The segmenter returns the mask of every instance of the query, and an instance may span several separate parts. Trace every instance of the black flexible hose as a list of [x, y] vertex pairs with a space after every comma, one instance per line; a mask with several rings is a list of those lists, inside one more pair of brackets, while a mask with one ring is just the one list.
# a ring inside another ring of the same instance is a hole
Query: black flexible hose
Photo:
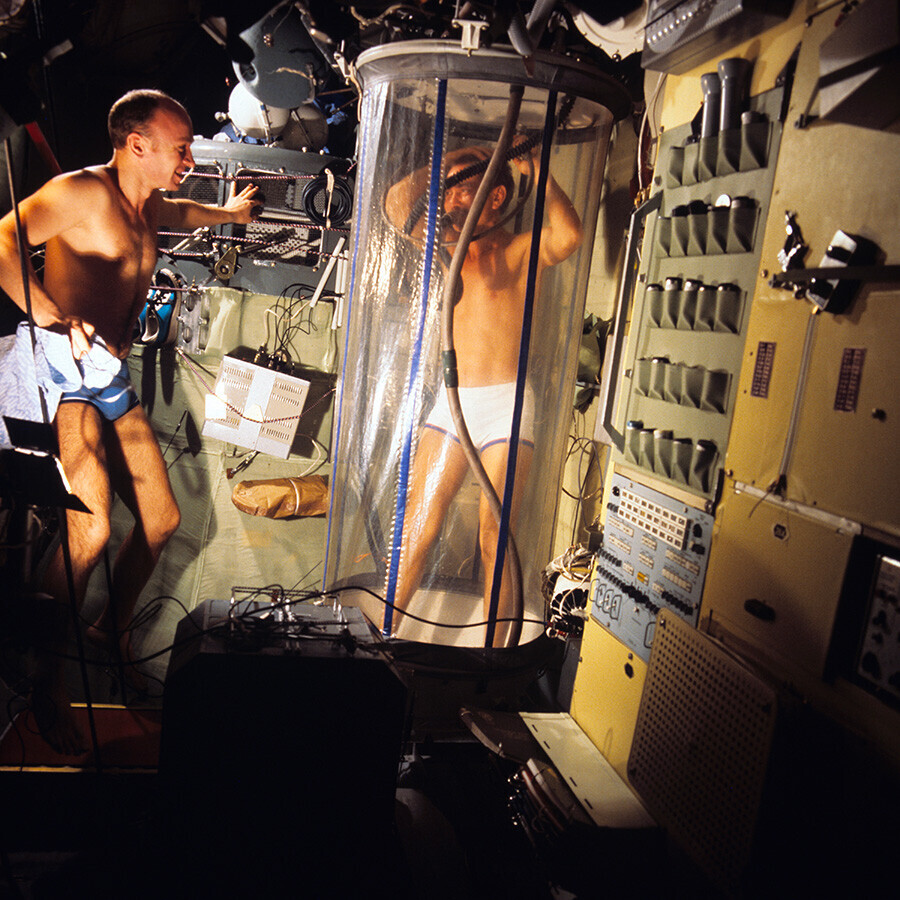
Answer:
[[[483, 160], [465, 167], [458, 172], [446, 178], [444, 185], [445, 192], [456, 185], [473, 177], [485, 172], [492, 160]], [[509, 146], [503, 156], [503, 162], [507, 163], [532, 151], [536, 147], [540, 144], [543, 138], [543, 132], [538, 132], [513, 146]], [[428, 195], [427, 190], [416, 199], [404, 224], [402, 232], [406, 235], [410, 235], [424, 213], [428, 203]], [[557, 128], [561, 127], [566, 121], [571, 111], [575, 101], [575, 96], [567, 95], [561, 107], [557, 120]]]
[[[451, 413], [462, 448], [498, 524], [502, 519], [502, 504], [468, 432], [458, 395], [458, 376], [453, 335], [454, 296], [461, 274], [462, 267], [477, 224], [501, 166], [507, 164], [507, 156], [513, 137], [524, 92], [524, 86], [514, 85], [510, 87], [510, 99], [504, 124], [494, 151], [486, 168], [458, 239], [443, 287], [441, 329], [442, 358], [445, 384]], [[518, 646], [524, 613], [521, 566], [511, 529], [508, 533], [507, 550], [511, 570], [512, 606], [511, 616], [513, 620], [505, 644], [506, 648]]]
[[[460, 183], [485, 172], [490, 164], [490, 158], [471, 164], [445, 179], [444, 186], [445, 192]], [[539, 132], [519, 143], [514, 147], [509, 147], [503, 155], [503, 164], [507, 163], [514, 159], [532, 151], [542, 141], [542, 136]], [[416, 200], [404, 224], [404, 233], [409, 236], [422, 216], [428, 203], [428, 195], [425, 191]]]

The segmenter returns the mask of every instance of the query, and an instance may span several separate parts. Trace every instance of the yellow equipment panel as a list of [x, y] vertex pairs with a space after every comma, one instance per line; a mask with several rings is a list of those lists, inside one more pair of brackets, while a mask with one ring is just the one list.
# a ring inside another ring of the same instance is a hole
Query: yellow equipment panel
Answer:
[[739, 491], [729, 482], [718, 511], [702, 609], [704, 619], [709, 617], [739, 638], [750, 643], [786, 673], [820, 679], [824, 671], [853, 534], [839, 530], [835, 523], [813, 519], [780, 503]]
[[885, 531], [900, 535], [900, 353], [900, 294], [896, 291], [869, 291], [864, 288], [849, 316], [819, 318], [796, 439], [788, 473], [788, 495], [808, 505], [825, 509]]
[[[769, 283], [771, 276], [781, 268], [777, 257], [785, 242], [785, 212], [793, 212], [809, 250], [802, 264], [816, 268], [837, 230], [872, 240], [882, 251], [884, 263], [900, 263], [900, 212], [896, 200], [896, 186], [900, 181], [900, 134], [819, 120], [804, 128], [793, 127], [812, 98], [818, 74], [818, 44], [833, 31], [838, 7], [813, 19], [803, 41], [778, 161], [725, 468], [736, 480], [766, 489], [784, 474], [787, 498], [900, 535], [900, 358], [895, 350], [900, 342], [900, 297], [896, 285], [865, 282], [845, 314], [822, 313], [812, 317], [813, 304]], [[808, 337], [808, 365], [804, 375], [800, 364]]]
[[571, 716], [622, 778], [627, 781], [627, 764], [647, 668], [646, 664], [615, 637], [590, 617], [586, 623], [570, 709]]

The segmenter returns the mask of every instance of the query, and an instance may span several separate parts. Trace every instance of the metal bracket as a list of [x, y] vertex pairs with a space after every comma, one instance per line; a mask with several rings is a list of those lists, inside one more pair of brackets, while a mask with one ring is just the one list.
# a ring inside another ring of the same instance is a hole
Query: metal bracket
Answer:
[[838, 268], [832, 267], [824, 267], [804, 269], [794, 269], [784, 272], [774, 274], [770, 279], [769, 283], [772, 287], [789, 289], [798, 284], [806, 284], [815, 279], [826, 279], [834, 281], [842, 281], [846, 280], [891, 283], [900, 282], [900, 265], [892, 264], [890, 265], [848, 266]]
[[480, 48], [481, 44], [481, 31], [485, 29], [488, 23], [478, 20], [453, 19], [451, 24], [461, 28], [462, 33], [461, 38], [461, 45], [462, 49], [470, 53]]
[[217, 279], [226, 284], [233, 276], [238, 265], [238, 251], [236, 247], [231, 247], [214, 263], [213, 270]]

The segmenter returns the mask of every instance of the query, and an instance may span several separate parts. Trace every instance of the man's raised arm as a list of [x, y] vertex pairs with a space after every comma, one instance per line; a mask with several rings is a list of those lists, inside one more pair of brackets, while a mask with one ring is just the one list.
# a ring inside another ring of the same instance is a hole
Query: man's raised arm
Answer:
[[[541, 235], [541, 245], [540, 249], [541, 263], [546, 266], [553, 266], [563, 261], [578, 249], [583, 239], [583, 228], [580, 218], [571, 201], [552, 176], [548, 173], [545, 196], [545, 222]], [[527, 156], [514, 157], [513, 162], [522, 173], [528, 174], [533, 164], [535, 183], [539, 177], [539, 155], [536, 150], [530, 163]]]
[[394, 226], [405, 234], [415, 230], [421, 223], [412, 223], [411, 229], [407, 223], [410, 215], [415, 205], [427, 190], [430, 176], [430, 168], [426, 166], [415, 171], [390, 187], [385, 195], [384, 208], [388, 219]]
[[250, 184], [238, 193], [235, 192], [235, 185], [233, 181], [228, 199], [222, 206], [211, 204], [203, 204], [187, 199], [162, 197], [159, 215], [159, 223], [163, 226], [187, 230], [229, 223], [246, 224], [255, 220], [260, 203], [255, 198], [258, 188]]

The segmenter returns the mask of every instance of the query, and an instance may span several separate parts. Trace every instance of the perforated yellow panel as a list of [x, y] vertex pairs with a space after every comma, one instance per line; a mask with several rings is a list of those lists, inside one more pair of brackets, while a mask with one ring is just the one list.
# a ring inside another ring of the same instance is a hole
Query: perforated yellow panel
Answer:
[[664, 610], [658, 622], [628, 765], [629, 779], [651, 813], [715, 883], [728, 890], [737, 885], [749, 861], [755, 824], [769, 755], [776, 714], [776, 697], [772, 689], [705, 635]]

